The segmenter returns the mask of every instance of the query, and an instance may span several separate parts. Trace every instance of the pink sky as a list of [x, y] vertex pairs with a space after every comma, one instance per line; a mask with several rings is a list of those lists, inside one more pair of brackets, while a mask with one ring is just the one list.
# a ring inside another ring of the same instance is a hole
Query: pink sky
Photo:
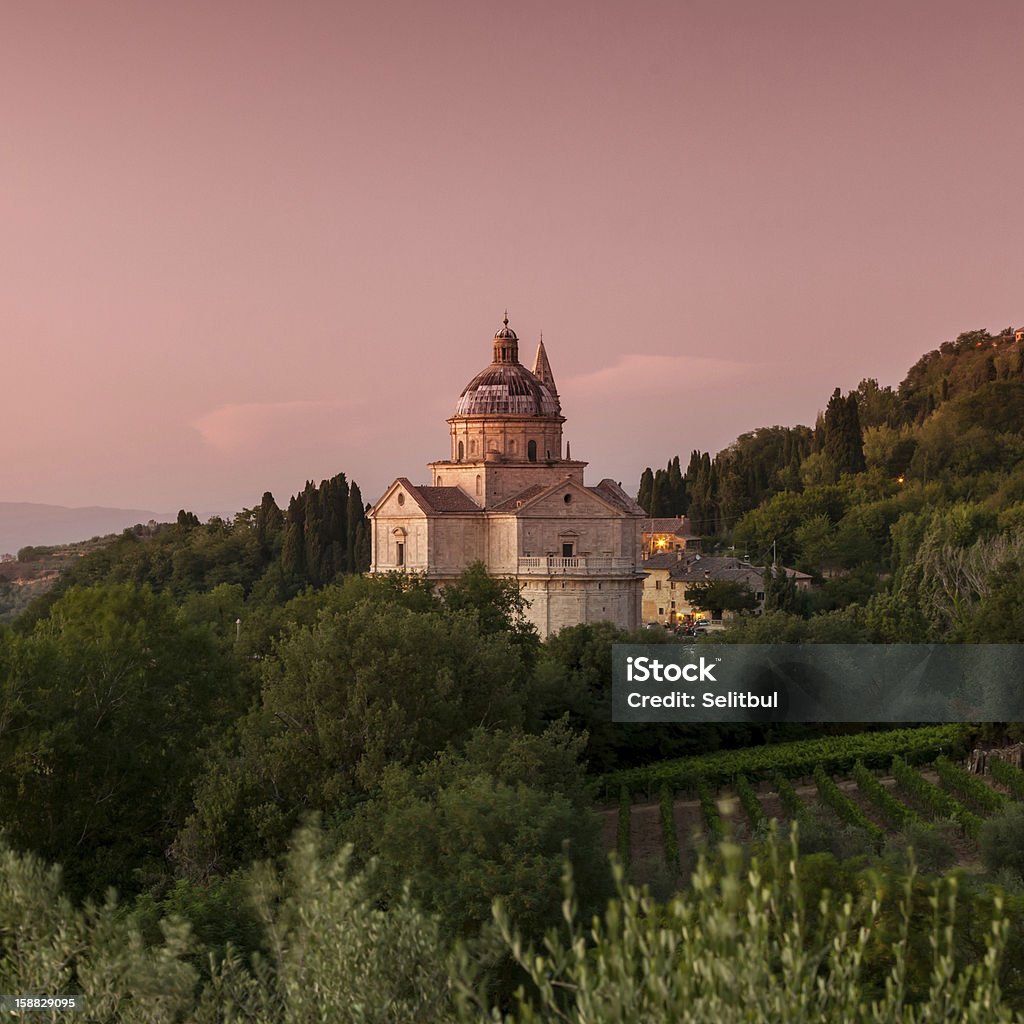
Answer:
[[6, 3], [0, 16], [0, 315], [5, 350], [0, 500], [228, 510], [255, 503], [268, 487], [282, 502], [306, 480], [346, 472], [372, 501], [395, 475], [425, 479], [424, 463], [448, 452], [446, 420], [462, 387], [490, 359], [490, 340], [506, 307], [529, 360], [542, 329], [563, 402], [574, 457], [591, 460], [590, 481], [609, 475], [635, 490], [639, 470], [695, 448], [718, 450], [741, 432], [763, 424], [811, 422], [834, 387], [853, 388], [864, 375], [895, 385], [918, 355], [966, 329], [1024, 324], [1024, 3], [620, 2], [285, 2]]

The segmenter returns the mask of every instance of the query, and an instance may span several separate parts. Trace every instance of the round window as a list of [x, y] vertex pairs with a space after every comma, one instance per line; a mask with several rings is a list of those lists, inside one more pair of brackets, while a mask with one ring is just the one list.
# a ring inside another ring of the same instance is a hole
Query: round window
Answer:
[[399, 492], [397, 500], [399, 505], [404, 505], [405, 501], [405, 496], [403, 492]]
[[564, 502], [567, 504], [571, 503], [572, 499], [572, 495], [568, 493], [564, 495]]

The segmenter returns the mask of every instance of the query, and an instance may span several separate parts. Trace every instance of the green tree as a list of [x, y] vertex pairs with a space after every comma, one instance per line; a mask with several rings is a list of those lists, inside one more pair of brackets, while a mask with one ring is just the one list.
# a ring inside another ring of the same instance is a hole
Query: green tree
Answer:
[[797, 590], [795, 578], [785, 571], [782, 566], [766, 565], [763, 571], [764, 601], [764, 612], [782, 612], [791, 614], [797, 612], [799, 608], [799, 595]]
[[[77, 907], [64, 891], [60, 869], [48, 867], [35, 855], [15, 852], [4, 837], [0, 836], [0, 932], [3, 937], [3, 955], [0, 959], [0, 989], [9, 994], [83, 995], [85, 1012], [75, 1018], [107, 1024], [175, 1024], [190, 1017], [199, 975], [184, 959], [190, 946], [188, 925], [179, 919], [165, 920], [155, 936], [146, 942], [137, 921], [109, 892], [103, 901]], [[32, 1015], [43, 1022], [67, 1018], [67, 1013], [41, 1011]]]
[[255, 525], [259, 543], [266, 548], [270, 548], [278, 538], [283, 528], [284, 518], [270, 491], [266, 491], [256, 512]]
[[482, 562], [476, 562], [465, 569], [457, 579], [443, 588], [441, 598], [445, 606], [452, 611], [473, 610], [477, 613], [481, 632], [485, 634], [507, 633], [532, 657], [538, 642], [537, 630], [526, 617], [526, 602], [522, 595], [519, 585], [514, 579], [490, 576]]
[[186, 815], [205, 745], [217, 739], [228, 722], [245, 707], [246, 698], [231, 660], [220, 651], [206, 627], [187, 624], [166, 595], [122, 585], [68, 591], [26, 637], [6, 636], [0, 686], [0, 816], [13, 844], [65, 865], [66, 876], [75, 894], [100, 894], [110, 884], [124, 891], [137, 887], [137, 870], [163, 871], [165, 849]]
[[448, 751], [416, 771], [397, 765], [385, 772], [379, 796], [362, 807], [350, 831], [358, 847], [374, 853], [387, 900], [399, 895], [408, 879], [413, 896], [427, 909], [438, 915], [448, 933], [468, 938], [490, 920], [493, 900], [500, 895], [526, 934], [537, 939], [560, 918], [563, 857], [568, 855], [581, 897], [593, 909], [607, 894], [608, 871], [597, 817], [592, 811], [580, 760], [584, 739], [572, 735], [564, 724], [554, 724], [541, 736], [477, 730], [462, 753]]
[[637, 502], [649, 516], [653, 516], [653, 496], [654, 476], [651, 468], [647, 467], [642, 473], [637, 498]]
[[863, 448], [863, 438], [860, 423], [856, 393], [851, 393], [844, 399], [837, 387], [830, 399], [824, 415], [824, 431], [822, 451], [832, 466], [836, 475], [861, 472], [865, 467]]
[[756, 596], [749, 586], [742, 582], [729, 580], [714, 580], [710, 582], [687, 585], [687, 599], [693, 607], [706, 611], [726, 611], [739, 612], [753, 610], [758, 604]]
[[201, 878], [279, 850], [306, 812], [344, 808], [374, 789], [389, 764], [417, 765], [450, 743], [460, 745], [475, 726], [507, 727], [521, 723], [530, 700], [529, 671], [522, 646], [507, 632], [484, 632], [477, 608], [450, 609], [438, 605], [427, 589], [415, 584], [407, 591], [388, 580], [371, 580], [349, 577], [343, 586], [297, 598], [288, 611], [298, 620], [286, 627], [272, 654], [262, 662], [261, 704], [240, 722], [235, 734], [210, 764], [196, 792], [195, 811], [174, 845], [174, 860], [192, 877]]

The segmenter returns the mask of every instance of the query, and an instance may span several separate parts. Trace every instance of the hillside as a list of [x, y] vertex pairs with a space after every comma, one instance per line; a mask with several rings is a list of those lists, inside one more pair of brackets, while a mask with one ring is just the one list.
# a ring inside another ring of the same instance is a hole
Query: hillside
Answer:
[[909, 642], [931, 640], [1018, 642], [1024, 629], [1024, 441], [1024, 343], [1005, 331], [996, 335], [981, 330], [967, 332], [918, 359], [897, 389], [868, 378], [845, 396], [836, 388], [813, 427], [765, 427], [743, 435], [716, 456], [694, 451], [684, 473], [677, 456], [665, 469], [643, 473], [637, 500], [654, 516], [686, 514], [707, 551], [736, 549], [763, 566], [776, 554], [781, 563], [812, 574], [821, 586], [812, 594], [797, 594], [769, 585], [766, 607], [808, 621], [806, 628], [782, 620], [733, 631], [748, 642], [806, 639]]
[[19, 549], [20, 557], [16, 558], [6, 554], [0, 562], [0, 622], [11, 621], [35, 599], [46, 593], [57, 581], [63, 573], [71, 569], [82, 559], [117, 541], [117, 533], [76, 543], [48, 546], [24, 546]]
[[0, 553], [14, 554], [26, 545], [47, 546], [70, 544], [91, 538], [119, 532], [138, 523], [174, 521], [174, 514], [162, 513], [145, 510], [104, 507], [69, 507], [47, 504], [20, 502], [0, 502]]

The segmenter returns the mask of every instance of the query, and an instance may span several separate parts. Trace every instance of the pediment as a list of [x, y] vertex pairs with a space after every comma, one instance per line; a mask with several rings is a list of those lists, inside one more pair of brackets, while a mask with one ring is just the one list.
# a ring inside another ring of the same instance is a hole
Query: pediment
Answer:
[[554, 484], [525, 500], [521, 506], [514, 509], [513, 514], [519, 517], [536, 517], [566, 519], [587, 518], [627, 518], [628, 514], [592, 489], [567, 479]]
[[425, 518], [429, 511], [422, 500], [417, 488], [404, 478], [398, 478], [390, 485], [369, 514], [370, 518]]

